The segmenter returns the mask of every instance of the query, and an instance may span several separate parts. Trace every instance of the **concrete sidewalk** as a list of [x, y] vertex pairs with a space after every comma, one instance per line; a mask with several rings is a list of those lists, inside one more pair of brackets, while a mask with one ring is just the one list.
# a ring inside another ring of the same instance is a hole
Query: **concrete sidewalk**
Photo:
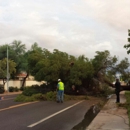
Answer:
[[[115, 103], [116, 101], [116, 96], [114, 93], [103, 108], [98, 114], [87, 128], [86, 130], [130, 130], [129, 123], [129, 121], [127, 111], [126, 109], [122, 107], [117, 107], [119, 106]], [[124, 96], [125, 92], [126, 91], [122, 91], [121, 93], [120, 91], [120, 103], [125, 103], [126, 101], [125, 94]]]

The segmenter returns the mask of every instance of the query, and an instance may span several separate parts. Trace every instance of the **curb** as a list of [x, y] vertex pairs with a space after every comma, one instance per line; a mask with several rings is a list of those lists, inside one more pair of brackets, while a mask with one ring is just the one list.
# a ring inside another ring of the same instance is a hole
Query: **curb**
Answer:
[[2, 94], [0, 94], [0, 96], [9, 95], [21, 94], [23, 92], [21, 91], [19, 92], [6, 92]]

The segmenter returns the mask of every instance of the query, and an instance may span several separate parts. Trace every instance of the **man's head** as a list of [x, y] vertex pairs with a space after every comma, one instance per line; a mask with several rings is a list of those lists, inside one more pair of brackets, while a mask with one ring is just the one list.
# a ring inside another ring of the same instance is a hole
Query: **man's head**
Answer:
[[119, 79], [117, 77], [116, 81], [119, 82]]
[[60, 80], [62, 79], [58, 79], [58, 82], [62, 81]]

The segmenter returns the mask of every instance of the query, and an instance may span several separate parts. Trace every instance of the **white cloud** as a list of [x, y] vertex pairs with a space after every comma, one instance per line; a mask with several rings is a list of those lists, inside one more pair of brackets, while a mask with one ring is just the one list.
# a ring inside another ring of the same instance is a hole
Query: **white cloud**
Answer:
[[0, 37], [0, 44], [10, 43], [14, 40], [21, 40], [24, 45], [25, 43], [28, 49], [35, 41], [43, 48], [50, 50], [57, 49], [68, 53], [76, 56], [84, 54], [89, 58], [92, 58], [95, 54], [96, 50], [97, 51], [109, 50], [112, 55], [116, 55], [122, 58], [127, 57], [126, 51], [123, 47], [127, 42], [127, 31], [130, 26], [129, 22], [130, 14], [130, 7], [129, 9], [130, 1], [128, 0], [114, 0], [116, 1], [107, 0], [103, 1], [99, 0], [90, 0], [92, 1], [84, 0], [79, 1], [77, 0], [65, 0], [67, 1], [59, 0], [36, 0], [38, 1], [32, 0], [18, 0], [20, 1], [15, 0], [9, 1], [11, 0], [3, 0], [5, 1], [0, 0], [0, 28], [1, 32]]
[[86, 0], [82, 0], [83, 2], [81, 6], [76, 6], [75, 9], [81, 14], [86, 17], [91, 17], [95, 20], [98, 20], [104, 23], [104, 24], [108, 24], [108, 26], [112, 26], [110, 27], [115, 28], [119, 30], [120, 29], [128, 29], [129, 26], [130, 28], [130, 25], [128, 23], [130, 15], [130, 7], [129, 9], [130, 1], [128, 0], [123, 0], [125, 1], [119, 0], [113, 0], [115, 1], [107, 0], [103, 1], [99, 0], [92, 0], [90, 1]]

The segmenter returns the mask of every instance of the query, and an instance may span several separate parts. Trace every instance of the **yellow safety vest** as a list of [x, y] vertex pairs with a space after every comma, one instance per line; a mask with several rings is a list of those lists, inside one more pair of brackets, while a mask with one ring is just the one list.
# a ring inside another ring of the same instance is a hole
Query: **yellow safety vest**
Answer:
[[59, 82], [58, 85], [59, 90], [64, 90], [64, 83], [63, 82]]

